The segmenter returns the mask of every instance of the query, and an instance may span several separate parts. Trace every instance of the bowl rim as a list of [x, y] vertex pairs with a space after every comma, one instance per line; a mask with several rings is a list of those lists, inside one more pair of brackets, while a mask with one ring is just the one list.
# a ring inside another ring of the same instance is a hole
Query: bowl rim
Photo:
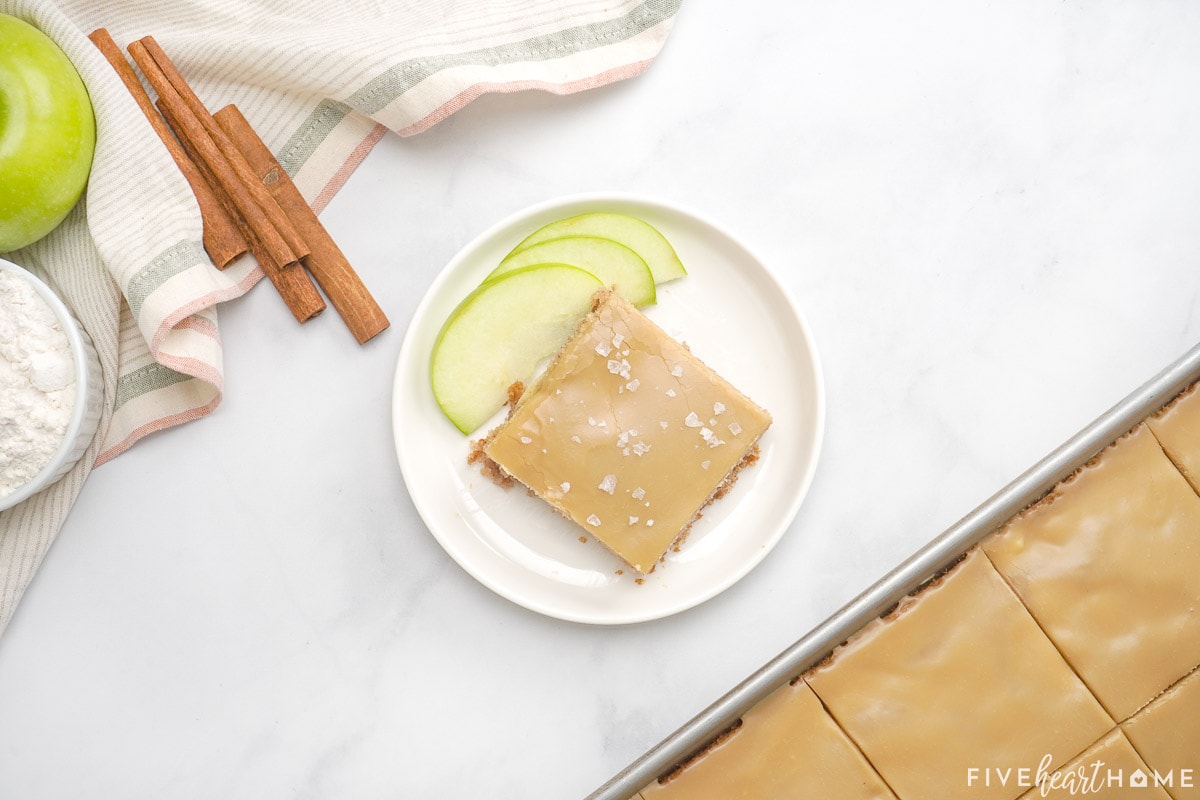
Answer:
[[27, 281], [35, 291], [50, 308], [68, 340], [73, 360], [75, 388], [71, 417], [64, 435], [52, 457], [34, 477], [8, 495], [0, 496], [0, 512], [17, 505], [52, 484], [74, 451], [88, 411], [89, 375], [87, 344], [81, 326], [70, 309], [52, 288], [30, 269], [0, 257], [0, 272], [14, 272]]

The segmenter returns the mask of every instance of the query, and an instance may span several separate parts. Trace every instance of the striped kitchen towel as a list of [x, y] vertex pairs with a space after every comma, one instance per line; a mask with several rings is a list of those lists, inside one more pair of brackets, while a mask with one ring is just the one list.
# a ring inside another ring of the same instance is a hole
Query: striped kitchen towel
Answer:
[[120, 45], [153, 34], [210, 108], [237, 103], [312, 205], [320, 211], [383, 134], [418, 134], [485, 93], [535, 89], [568, 94], [637, 75], [660, 52], [680, 0], [342, 0], [13, 0], [0, 0], [0, 11], [30, 21], [54, 38], [77, 66], [92, 95], [98, 130], [97, 151], [86, 196], [61, 227], [40, 243], [4, 256], [39, 273], [71, 304], [96, 343], [104, 371], [106, 406], [97, 437], [79, 465], [55, 486], [0, 515], [0, 633], [4, 628], [93, 467], [117, 456], [147, 434], [208, 414], [220, 403], [223, 389], [222, 353], [216, 305], [242, 295], [263, 276], [250, 256], [219, 272], [200, 247], [200, 216], [190, 190], [113, 71], [86, 37], [95, 28], [106, 27]]

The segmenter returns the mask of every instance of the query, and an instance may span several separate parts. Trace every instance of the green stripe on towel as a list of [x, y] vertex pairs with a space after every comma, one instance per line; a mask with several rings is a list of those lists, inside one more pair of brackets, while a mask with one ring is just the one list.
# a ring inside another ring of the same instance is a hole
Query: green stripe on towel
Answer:
[[151, 363], [118, 378], [115, 395], [114, 412], [122, 406], [125, 402], [163, 388], [191, 379], [188, 375], [183, 374], [157, 363]]
[[140, 317], [141, 308], [146, 298], [171, 278], [197, 264], [204, 263], [207, 259], [200, 242], [186, 240], [177, 243], [161, 253], [146, 266], [131, 277], [126, 288], [126, 296], [135, 320]]

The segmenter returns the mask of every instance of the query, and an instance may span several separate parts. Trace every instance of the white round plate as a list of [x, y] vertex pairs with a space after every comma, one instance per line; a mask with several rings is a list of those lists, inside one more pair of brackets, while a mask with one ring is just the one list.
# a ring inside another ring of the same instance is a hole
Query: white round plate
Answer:
[[[400, 468], [417, 510], [442, 547], [472, 576], [500, 595], [531, 610], [560, 619], [596, 624], [623, 624], [661, 618], [695, 606], [734, 584], [766, 556], [791, 524], [810, 485], [819, 454], [824, 425], [824, 388], [816, 349], [806, 321], [781, 284], [750, 250], [722, 227], [680, 207], [638, 197], [618, 194], [570, 196], [528, 208], [491, 227], [459, 252], [436, 279], [417, 308], [400, 350], [394, 382], [393, 429]], [[708, 365], [773, 414], [774, 422], [761, 441], [761, 460], [742, 472], [732, 491], [707, 509], [678, 552], [672, 552], [642, 581], [617, 558], [559, 514], [518, 486], [504, 491], [466, 462], [470, 444], [503, 418], [503, 411], [471, 437], [464, 436], [439, 410], [429, 384], [430, 357], [436, 337], [452, 310], [526, 234], [555, 219], [598, 209], [630, 213], [656, 226], [673, 243], [689, 275], [659, 287], [657, 303], [645, 312], [668, 333], [687, 344]]]

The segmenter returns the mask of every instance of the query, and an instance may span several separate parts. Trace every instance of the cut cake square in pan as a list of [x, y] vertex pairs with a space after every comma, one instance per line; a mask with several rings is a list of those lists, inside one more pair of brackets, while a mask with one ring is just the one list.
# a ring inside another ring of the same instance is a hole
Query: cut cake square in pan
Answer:
[[1042, 780], [1043, 784], [1029, 789], [1019, 800], [1065, 800], [1069, 798], [1090, 797], [1096, 800], [1172, 800], [1171, 796], [1155, 781], [1151, 772], [1138, 753], [1119, 729], [1115, 729], [1061, 769], [1039, 776], [1035, 770], [1033, 781]]
[[507, 419], [478, 444], [472, 458], [484, 457], [488, 468], [498, 465], [501, 478], [515, 478], [642, 574], [651, 571], [672, 544], [685, 534], [704, 508], [727, 491], [742, 468], [758, 459], [758, 441], [771, 423], [771, 416], [615, 292], [601, 289], [591, 310], [540, 377], [515, 402]]
[[[1112, 720], [1064, 660], [983, 553], [976, 548], [952, 570], [915, 595], [906, 598], [894, 612], [867, 625], [805, 677], [809, 685], [901, 800], [966, 797], [982, 800], [1014, 800], [1027, 789], [1011, 777], [1018, 768], [1036, 769], [1047, 755], [1054, 769], [1070, 760], [1115, 726]], [[1003, 782], [996, 770], [1014, 770]]]
[[1200, 664], [1200, 499], [1163, 451], [1144, 423], [1113, 443], [1039, 502], [982, 542], [988, 555], [1062, 653], [1118, 722], [1127, 718]]
[[1165, 407], [1147, 419], [1146, 423], [1160, 443], [1167, 455], [1196, 490], [1200, 492], [1200, 384], [1193, 384]]
[[845, 733], [836, 725], [806, 682], [798, 681], [778, 688], [743, 715], [740, 725], [716, 742], [711, 748], [669, 777], [643, 788], [641, 795], [644, 800], [757, 800], [764, 798], [820, 798], [824, 800], [896, 800], [892, 792]]
[[1160, 783], [1170, 780], [1167, 791], [1175, 800], [1200, 800], [1200, 670], [1196, 670], [1168, 690], [1129, 720], [1122, 724], [1125, 734], [1144, 759], [1150, 773]]

